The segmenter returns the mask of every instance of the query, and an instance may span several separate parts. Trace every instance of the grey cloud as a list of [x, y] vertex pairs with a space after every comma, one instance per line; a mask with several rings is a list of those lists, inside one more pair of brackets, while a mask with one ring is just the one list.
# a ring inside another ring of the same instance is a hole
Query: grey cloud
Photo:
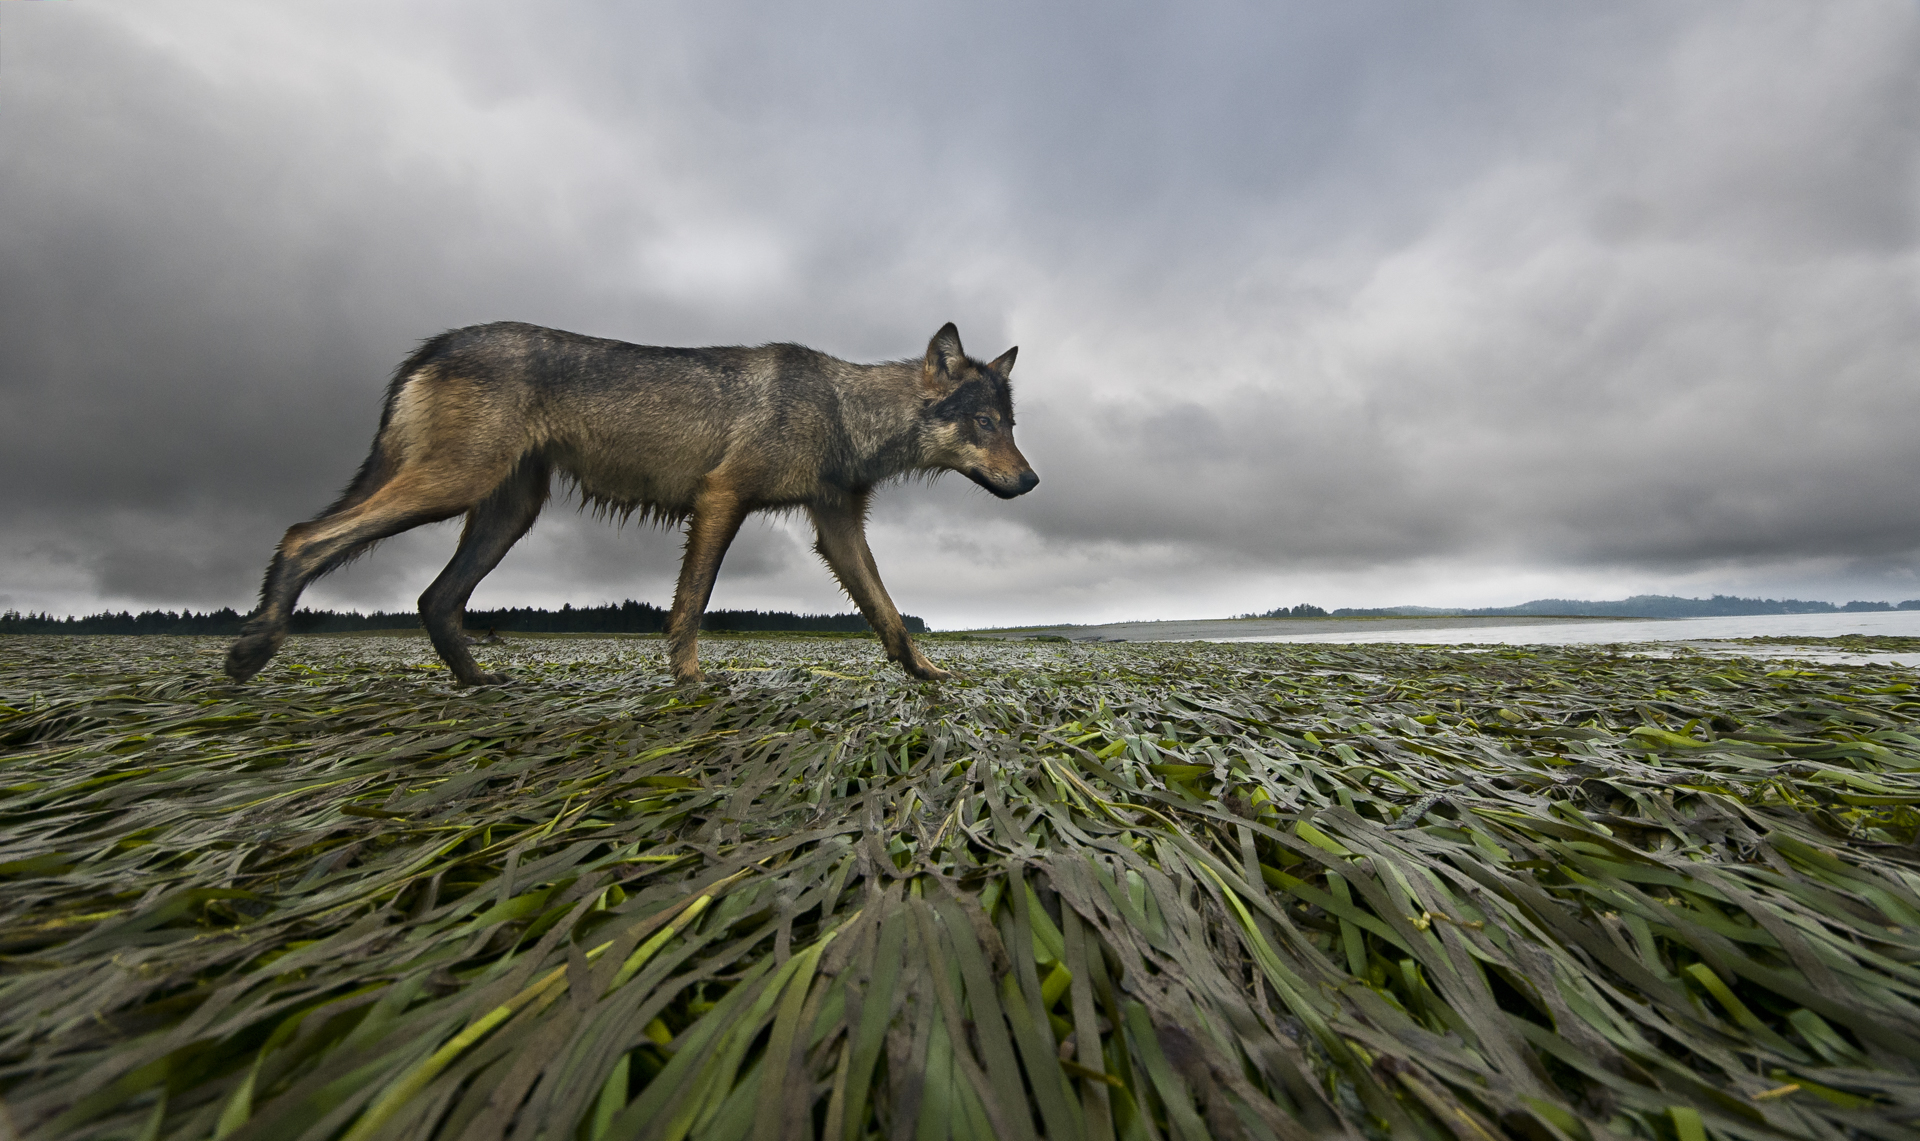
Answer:
[[[798, 339], [859, 360], [912, 354], [948, 318], [983, 356], [1019, 341], [1020, 441], [1044, 479], [1036, 495], [1006, 505], [953, 482], [888, 491], [875, 512], [902, 566], [982, 622], [1045, 598], [1071, 618], [1105, 587], [1247, 608], [1276, 583], [1470, 584], [1495, 564], [1537, 576], [1628, 573], [1638, 582], [1896, 582], [1915, 565], [1920, 271], [1920, 19], [1901, 4], [1431, 8], [1397, 4], [939, 10], [889, 5], [522, 8], [510, 5], [6, 5], [0, 19], [0, 408], [0, 592], [26, 606], [246, 602], [279, 529], [325, 504], [365, 452], [384, 376], [418, 338], [454, 325], [509, 317], [661, 344]], [[555, 510], [475, 600], [666, 599], [678, 542]], [[729, 558], [719, 597], [832, 605], [826, 572], [784, 526], [751, 530]], [[452, 545], [443, 529], [397, 541], [314, 591], [317, 604], [406, 606]]]

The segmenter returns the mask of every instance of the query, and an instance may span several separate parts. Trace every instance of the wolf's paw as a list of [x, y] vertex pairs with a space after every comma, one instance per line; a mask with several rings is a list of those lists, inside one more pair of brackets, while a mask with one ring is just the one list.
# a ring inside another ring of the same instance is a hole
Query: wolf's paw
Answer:
[[503, 672], [488, 672], [476, 671], [470, 675], [458, 678], [459, 685], [470, 687], [481, 686], [502, 685], [509, 682], [510, 676]]
[[270, 634], [251, 634], [242, 636], [230, 647], [224, 663], [224, 672], [233, 680], [239, 682], [247, 681], [261, 670], [276, 652], [280, 639]]
[[934, 682], [957, 679], [961, 676], [953, 672], [941, 669], [922, 659], [918, 662], [910, 663], [903, 663], [903, 668], [912, 676], [920, 680]]

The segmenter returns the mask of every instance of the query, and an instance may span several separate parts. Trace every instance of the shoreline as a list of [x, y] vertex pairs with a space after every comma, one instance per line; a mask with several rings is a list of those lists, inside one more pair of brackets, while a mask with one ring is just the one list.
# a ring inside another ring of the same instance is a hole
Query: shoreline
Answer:
[[1062, 624], [961, 631], [973, 637], [1012, 640], [1058, 637], [1073, 642], [1195, 641], [1254, 640], [1358, 632], [1387, 632], [1470, 629], [1500, 627], [1582, 625], [1651, 621], [1681, 621], [1677, 619], [1649, 619], [1607, 616], [1397, 616], [1264, 619], [1204, 619], [1125, 622], [1088, 625]]

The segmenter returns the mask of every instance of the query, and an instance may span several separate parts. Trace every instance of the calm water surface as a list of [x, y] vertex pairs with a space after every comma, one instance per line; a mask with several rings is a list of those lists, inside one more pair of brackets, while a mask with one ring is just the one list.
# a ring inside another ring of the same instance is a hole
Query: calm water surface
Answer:
[[[1326, 633], [1219, 640], [1321, 643], [1483, 644], [1605, 644], [1675, 642], [1713, 642], [1757, 636], [1837, 637], [1847, 635], [1886, 635], [1920, 637], [1920, 610], [1908, 611], [1605, 621], [1539, 625], [1368, 631], [1364, 629]], [[1823, 661], [1920, 665], [1920, 654], [1852, 654], [1830, 650], [1764, 646], [1719, 648], [1749, 656], [1807, 658]], [[1715, 652], [1715, 646], [1694, 647]]]

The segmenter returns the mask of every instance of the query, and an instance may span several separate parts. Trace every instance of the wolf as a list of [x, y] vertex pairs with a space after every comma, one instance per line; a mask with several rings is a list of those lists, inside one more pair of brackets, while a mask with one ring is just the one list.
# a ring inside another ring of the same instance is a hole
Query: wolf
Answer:
[[665, 633], [670, 669], [680, 683], [702, 682], [695, 642], [722, 558], [746, 517], [754, 511], [805, 511], [814, 526], [817, 551], [883, 643], [888, 657], [916, 679], [950, 678], [915, 647], [880, 577], [863, 528], [874, 489], [902, 477], [957, 472], [1004, 500], [1031, 492], [1039, 478], [1015, 444], [1010, 377], [1018, 347], [987, 363], [967, 356], [952, 322], [933, 335], [923, 358], [853, 364], [797, 344], [684, 348], [644, 346], [509, 321], [450, 330], [429, 339], [393, 373], [371, 451], [339, 499], [317, 517], [287, 529], [266, 571], [259, 604], [225, 658], [225, 673], [243, 682], [264, 667], [284, 640], [292, 611], [305, 586], [395, 533], [465, 514], [464, 528], [454, 557], [418, 600], [424, 625], [440, 657], [464, 686], [506, 681], [477, 667], [463, 637], [464, 607], [474, 589], [531, 527], [547, 501], [555, 473], [575, 487], [585, 506], [685, 528], [684, 556]]

